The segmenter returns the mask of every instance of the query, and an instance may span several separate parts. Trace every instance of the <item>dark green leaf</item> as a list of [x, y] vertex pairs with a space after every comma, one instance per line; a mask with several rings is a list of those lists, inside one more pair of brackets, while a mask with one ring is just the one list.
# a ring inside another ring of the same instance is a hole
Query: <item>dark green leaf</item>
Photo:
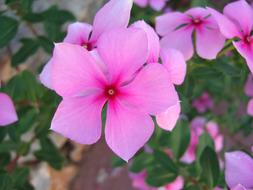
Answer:
[[0, 175], [0, 190], [13, 190], [13, 183], [11, 177], [9, 175], [2, 173]]
[[151, 155], [144, 152], [141, 152], [141, 153], [134, 157], [133, 163], [132, 164], [130, 168], [130, 171], [136, 173], [138, 173], [142, 171], [150, 164], [152, 157]]
[[159, 187], [169, 183], [170, 182], [174, 181], [175, 179], [178, 175], [177, 167], [173, 162], [168, 156], [168, 155], [160, 151], [155, 151], [154, 154], [154, 159], [149, 165], [147, 171], [148, 171], [148, 175], [146, 181], [149, 185], [157, 187]]
[[122, 159], [116, 156], [113, 156], [112, 159], [112, 165], [114, 168], [119, 167], [121, 167], [125, 165], [126, 163], [127, 162]]
[[18, 148], [18, 144], [12, 141], [3, 141], [5, 142], [1, 142], [0, 145], [0, 153], [9, 152], [13, 150], [16, 150]]
[[2, 16], [1, 14], [0, 19], [0, 48], [1, 48], [7, 45], [16, 34], [18, 29], [18, 22], [14, 19], [6, 16]]
[[202, 170], [202, 174], [201, 176], [206, 182], [210, 188], [214, 188], [218, 183], [219, 181], [219, 177], [220, 173], [219, 164], [217, 156], [215, 152], [212, 148], [208, 147], [206, 147], [202, 153], [200, 157], [200, 163]]
[[16, 168], [12, 173], [11, 177], [15, 187], [18, 188], [24, 186], [24, 184], [28, 181], [29, 173], [29, 169], [27, 168]]
[[47, 37], [41, 36], [38, 37], [38, 42], [41, 47], [48, 53], [51, 54], [53, 49], [53, 45], [54, 46], [51, 40], [50, 41]]
[[170, 146], [173, 152], [175, 157], [178, 159], [184, 154], [189, 144], [190, 140], [190, 131], [188, 122], [183, 120], [181, 120], [177, 123], [176, 127], [172, 132], [170, 136]]
[[199, 142], [197, 146], [197, 150], [196, 154], [198, 159], [199, 159], [203, 152], [206, 147], [210, 147], [210, 148], [214, 149], [214, 144], [213, 140], [209, 134], [207, 133], [203, 133], [199, 138]]
[[21, 40], [22, 44], [21, 48], [13, 55], [12, 60], [12, 66], [17, 66], [23, 62], [32, 55], [36, 52], [39, 46], [38, 42], [36, 40], [30, 39], [23, 39]]

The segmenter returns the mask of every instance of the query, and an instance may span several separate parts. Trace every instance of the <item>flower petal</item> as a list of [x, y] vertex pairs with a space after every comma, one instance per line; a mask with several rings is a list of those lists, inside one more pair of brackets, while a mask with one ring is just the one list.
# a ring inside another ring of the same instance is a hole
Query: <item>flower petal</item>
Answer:
[[175, 84], [175, 85], [179, 85], [183, 83], [184, 79], [185, 79], [187, 66], [185, 61], [184, 58], [184, 57], [180, 51], [173, 49], [166, 49], [168, 50], [163, 50], [161, 53], [161, 59], [163, 64], [167, 69], [169, 71], [170, 79], [171, 77], [171, 82]]
[[39, 76], [39, 79], [44, 86], [52, 90], [53, 90], [52, 77], [52, 59], [50, 59], [46, 64], [43, 69]]
[[159, 11], [163, 9], [165, 7], [166, 3], [167, 0], [150, 0], [150, 5], [154, 10]]
[[133, 2], [133, 0], [111, 0], [103, 6], [97, 13], [94, 19], [93, 26], [93, 30], [91, 38], [91, 42], [96, 41], [97, 41], [101, 34], [105, 32], [116, 28], [123, 27], [127, 27], [130, 17], [130, 13], [132, 8]]
[[184, 24], [188, 24], [188, 20], [189, 20], [188, 16], [180, 12], [171, 12], [160, 16], [156, 17], [156, 30], [159, 35], [164, 36], [169, 33], [173, 32], [174, 31], [179, 27]]
[[17, 113], [16, 113], [14, 105], [11, 99], [8, 95], [4, 93], [0, 93], [0, 122], [0, 126], [5, 126], [13, 123], [17, 121], [18, 120]]
[[134, 73], [135, 73], [143, 66], [147, 59], [148, 55], [148, 41], [146, 33], [142, 29], [130, 28], [128, 29], [118, 29], [112, 30], [103, 34], [100, 38], [98, 42], [98, 52], [105, 63], [108, 67], [108, 71], [111, 77], [111, 80], [115, 82], [115, 80], [125, 81], [131, 79]]
[[240, 184], [237, 185], [237, 186], [231, 189], [232, 190], [248, 190]]
[[165, 186], [165, 190], [182, 190], [184, 186], [184, 178], [182, 176], [178, 176], [174, 181]]
[[134, 3], [141, 7], [146, 7], [148, 4], [148, 0], [134, 0]]
[[252, 182], [253, 176], [253, 160], [250, 156], [243, 152], [239, 151], [233, 151], [235, 152], [226, 153], [225, 156], [225, 178], [227, 183], [230, 188], [232, 188], [239, 184], [240, 184], [246, 187], [247, 188], [252, 188], [253, 186], [253, 180]]
[[248, 35], [251, 32], [253, 24], [253, 11], [251, 6], [244, 0], [240, 0], [229, 4], [225, 6], [224, 11], [223, 11], [225, 16], [226, 16], [232, 20], [238, 25], [239, 25], [240, 29], [243, 30], [244, 34]]
[[196, 48], [198, 55], [202, 58], [210, 60], [215, 59], [220, 50], [223, 48], [225, 41], [225, 39], [218, 29], [208, 28], [203, 27], [196, 30]]
[[173, 32], [167, 33], [167, 35], [161, 39], [161, 46], [162, 50], [165, 50], [171, 48], [171, 49], [175, 49], [181, 52], [186, 60], [190, 59], [193, 55], [193, 48], [192, 35], [193, 29], [189, 28], [182, 28]]
[[229, 19], [225, 16], [214, 9], [207, 7], [208, 11], [210, 12], [212, 16], [216, 21], [219, 26], [221, 32], [226, 38], [230, 39], [236, 37], [240, 37], [241, 35], [238, 27]]
[[77, 96], [83, 96], [87, 93], [90, 93], [94, 91], [101, 90], [101, 84], [105, 79], [104, 75], [96, 61], [86, 49], [81, 47], [81, 46], [64, 43], [59, 43], [55, 45], [52, 61], [52, 79], [54, 90], [60, 95], [64, 97]]
[[169, 81], [169, 75], [167, 71], [163, 65], [156, 63], [152, 63], [154, 64], [149, 64], [142, 69], [137, 75], [135, 79], [129, 84], [123, 87], [122, 88], [122, 92], [125, 94], [124, 99], [125, 103], [135, 107], [137, 109], [144, 112], [144, 113], [148, 113], [152, 115], [156, 115], [161, 113], [167, 110], [171, 106], [175, 106], [178, 102], [178, 96], [173, 84]]
[[206, 17], [210, 14], [207, 9], [200, 7], [194, 7], [192, 8], [191, 8], [185, 12], [186, 15], [190, 15], [192, 17], [196, 18], [200, 18], [204, 19]]
[[67, 34], [64, 40], [64, 42], [73, 44], [80, 45], [84, 44], [86, 41], [86, 44], [89, 40], [89, 37], [92, 30], [92, 26], [86, 23], [76, 22], [69, 25], [68, 28]]
[[180, 102], [179, 102], [175, 105], [170, 107], [164, 112], [156, 116], [156, 120], [158, 124], [161, 128], [165, 130], [172, 131], [176, 125], [177, 121], [179, 118], [181, 110]]
[[83, 98], [64, 99], [60, 104], [55, 114], [51, 125], [51, 129], [56, 132], [76, 142], [83, 144], [92, 144], [96, 142], [100, 138], [101, 134], [102, 125], [101, 114], [102, 108], [106, 100], [95, 100], [94, 97], [81, 97]]
[[244, 87], [244, 91], [247, 96], [253, 96], [253, 76], [250, 74], [249, 73], [245, 86]]
[[131, 26], [134, 28], [136, 28], [143, 29], [146, 34], [148, 39], [148, 43], [149, 55], [147, 62], [150, 63], [158, 62], [159, 58], [160, 48], [159, 38], [157, 34], [156, 33], [153, 28], [144, 21], [142, 20], [143, 21], [138, 21], [132, 24]]
[[248, 66], [252, 74], [253, 72], [253, 47], [252, 45], [248, 46], [250, 45], [244, 43], [243, 41], [238, 41], [240, 42], [233, 42], [233, 44], [237, 50], [241, 55], [241, 56], [245, 58]]
[[151, 118], [148, 114], [144, 114], [135, 109], [131, 109], [123, 105], [121, 102], [117, 101], [118, 102], [109, 102], [108, 105], [106, 124], [105, 129], [105, 133], [106, 141], [109, 146], [118, 156], [127, 161], [148, 141], [152, 134], [154, 130], [154, 126], [153, 122]]
[[248, 104], [247, 109], [247, 113], [251, 116], [253, 116], [253, 99], [251, 99]]

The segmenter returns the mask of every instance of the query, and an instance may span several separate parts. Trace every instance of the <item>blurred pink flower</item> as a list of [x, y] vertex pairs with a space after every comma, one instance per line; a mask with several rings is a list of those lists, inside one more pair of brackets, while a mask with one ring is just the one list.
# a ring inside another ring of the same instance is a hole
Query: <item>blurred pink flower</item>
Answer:
[[[96, 14], [93, 22], [93, 26], [87, 23], [76, 22], [68, 26], [67, 36], [65, 37], [64, 42], [79, 45], [90, 51], [97, 47], [97, 42], [101, 34], [112, 29], [120, 27], [127, 27], [130, 18], [130, 14], [133, 2], [133, 0], [111, 0], [103, 6]], [[52, 82], [52, 77], [51, 73], [52, 67], [52, 60], [48, 60], [50, 61], [45, 65], [40, 75], [40, 80], [42, 84], [51, 89], [53, 89]]]
[[180, 176], [178, 176], [174, 181], [166, 185], [165, 186], [165, 187], [157, 189], [160, 190], [182, 190], [184, 186], [184, 178]]
[[156, 18], [156, 30], [158, 34], [162, 36], [161, 43], [162, 49], [166, 49], [171, 48], [176, 49], [182, 52], [186, 60], [190, 59], [193, 55], [193, 44], [192, 35], [195, 30], [196, 34], [196, 46], [197, 54], [201, 57], [205, 59], [215, 59], [218, 52], [222, 49], [224, 45], [225, 39], [221, 34], [218, 26], [216, 22], [210, 14], [210, 13], [207, 9], [197, 7], [189, 10], [184, 13], [178, 12], [167, 13], [163, 15]]
[[253, 76], [250, 74], [249, 74], [246, 81], [244, 88], [244, 91], [247, 96], [252, 97], [253, 97]]
[[166, 5], [166, 2], [169, 0], [134, 0], [135, 3], [139, 6], [143, 8], [149, 5], [150, 5], [150, 7], [157, 11], [159, 11], [163, 9]]
[[[127, 161], [146, 143], [153, 133], [154, 125], [150, 115], [156, 115], [175, 105], [178, 101], [178, 97], [173, 84], [169, 81], [169, 73], [163, 65], [157, 63], [149, 64], [143, 67], [148, 57], [148, 40], [144, 30], [132, 28], [126, 29], [121, 28], [112, 30], [101, 35], [97, 43], [97, 50], [102, 62], [97, 60], [85, 49], [80, 46], [66, 43], [62, 43], [56, 44], [53, 55], [52, 81], [55, 90], [63, 99], [58, 108], [52, 122], [51, 129], [77, 142], [84, 144], [93, 144], [100, 138], [102, 126], [101, 117], [101, 112], [104, 105], [107, 101], [107, 117], [105, 127], [105, 135], [106, 141], [110, 148], [119, 156]], [[107, 71], [102, 70], [100, 65], [104, 63]]]
[[203, 113], [207, 111], [207, 110], [212, 108], [213, 106], [213, 101], [209, 94], [210, 93], [204, 92], [200, 97], [196, 99], [192, 102], [192, 106], [200, 113]]
[[253, 46], [253, 41], [251, 33], [252, 32], [253, 18], [253, 11], [251, 6], [244, 0], [238, 0], [240, 1], [233, 2], [225, 6], [225, 7], [222, 14], [211, 8], [208, 8], [212, 15], [216, 20], [219, 26], [221, 32], [227, 39], [239, 38], [239, 40], [235, 40], [234, 39], [233, 44], [237, 50], [246, 60], [248, 66], [252, 74], [253, 70], [253, 54], [252, 50]]
[[207, 122], [205, 118], [201, 117], [197, 117], [193, 119], [190, 125], [191, 132], [191, 136], [190, 143], [187, 150], [181, 159], [183, 162], [188, 163], [192, 163], [196, 158], [196, 149], [199, 142], [199, 138], [204, 132], [205, 131], [211, 136], [214, 141], [215, 147], [216, 152], [220, 152], [222, 150], [223, 146], [223, 137], [219, 132], [219, 128], [218, 124], [212, 121]]
[[225, 176], [226, 182], [231, 189], [234, 190], [249, 190], [253, 188], [253, 158], [251, 157], [247, 154], [241, 151], [233, 151], [235, 152], [230, 152], [225, 154]]
[[17, 113], [16, 113], [14, 105], [11, 99], [8, 95], [4, 93], [0, 93], [0, 126], [5, 126], [14, 123], [18, 120]]

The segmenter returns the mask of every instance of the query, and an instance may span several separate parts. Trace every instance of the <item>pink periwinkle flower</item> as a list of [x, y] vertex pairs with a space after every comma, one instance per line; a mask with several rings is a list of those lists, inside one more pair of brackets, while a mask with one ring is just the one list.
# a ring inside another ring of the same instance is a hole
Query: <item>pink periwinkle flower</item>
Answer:
[[225, 154], [225, 177], [227, 185], [233, 190], [251, 190], [253, 187], [253, 158], [251, 157], [247, 154], [241, 151], [233, 151], [235, 152], [230, 152]]
[[244, 91], [247, 96], [252, 97], [253, 97], [253, 78], [252, 74], [249, 74], [246, 81], [244, 88]]
[[106, 141], [110, 148], [119, 156], [127, 161], [146, 143], [153, 133], [154, 125], [150, 115], [157, 115], [163, 112], [170, 107], [178, 103], [178, 97], [173, 84], [170, 80], [169, 73], [165, 66], [155, 63], [144, 65], [148, 58], [148, 39], [146, 34], [143, 30], [134, 28], [125, 29], [121, 27], [102, 34], [97, 43], [97, 51], [101, 60], [96, 59], [84, 48], [78, 45], [74, 45], [67, 43], [60, 43], [55, 45], [52, 61], [52, 81], [54, 89], [63, 99], [56, 112], [51, 125], [51, 129], [73, 140], [82, 144], [93, 144], [100, 138], [102, 129], [101, 112], [103, 107], [107, 102], [107, 115], [105, 127], [105, 135]]
[[192, 102], [192, 106], [200, 113], [203, 113], [207, 111], [207, 110], [212, 108], [213, 106], [213, 101], [209, 94], [210, 93], [204, 92], [200, 97], [196, 99]]
[[253, 20], [253, 11], [251, 6], [244, 0], [238, 0], [240, 1], [233, 2], [225, 6], [225, 7], [222, 14], [211, 8], [208, 8], [208, 9], [216, 20], [219, 26], [221, 32], [226, 38], [231, 39], [236, 39], [232, 42], [234, 46], [240, 54], [245, 58], [248, 66], [252, 74], [253, 70], [253, 50], [252, 52], [253, 44], [253, 39], [251, 34], [252, 30]]
[[207, 9], [197, 7], [189, 10], [184, 13], [178, 12], [167, 13], [163, 15], [156, 18], [156, 30], [158, 34], [162, 36], [161, 43], [162, 49], [172, 48], [178, 50], [182, 52], [186, 60], [190, 59], [193, 55], [193, 42], [192, 35], [195, 30], [196, 36], [196, 48], [197, 54], [201, 57], [205, 59], [215, 59], [218, 52], [222, 49], [224, 45], [225, 39], [220, 32], [217, 24], [215, 20]]
[[150, 7], [157, 11], [161, 11], [166, 5], [166, 2], [169, 0], [134, 0], [135, 3], [139, 6], [143, 8], [149, 5], [150, 5]]
[[16, 113], [14, 105], [11, 99], [8, 95], [4, 93], [0, 93], [0, 122], [0, 126], [5, 126], [14, 123], [18, 120], [17, 113]]
[[[133, 0], [111, 0], [103, 6], [96, 14], [93, 22], [93, 26], [87, 23], [77, 22], [69, 25], [66, 37], [65, 36], [64, 42], [79, 45], [85, 48], [89, 51], [91, 51], [95, 49], [97, 45], [97, 42], [101, 34], [112, 29], [120, 27], [127, 27], [130, 18], [130, 14], [133, 2]], [[43, 70], [40, 75], [40, 80], [47, 88], [53, 89], [52, 82], [52, 76], [51, 72], [52, 68], [52, 60], [49, 61], [45, 66]]]
[[219, 128], [218, 124], [212, 121], [207, 122], [205, 118], [201, 117], [197, 117], [193, 119], [190, 125], [191, 133], [191, 137], [189, 146], [187, 150], [181, 159], [183, 162], [188, 163], [192, 163], [196, 158], [196, 152], [197, 146], [199, 142], [199, 138], [205, 131], [211, 136], [214, 141], [215, 147], [216, 152], [220, 152], [222, 150], [223, 146], [223, 137], [219, 132]]

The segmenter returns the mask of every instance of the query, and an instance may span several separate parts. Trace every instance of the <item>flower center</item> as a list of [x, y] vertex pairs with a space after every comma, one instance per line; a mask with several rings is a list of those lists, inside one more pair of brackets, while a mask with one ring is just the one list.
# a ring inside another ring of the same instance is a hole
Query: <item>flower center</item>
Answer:
[[194, 25], [198, 25], [202, 23], [200, 22], [202, 22], [200, 18], [194, 18], [192, 21], [192, 22]]
[[247, 35], [249, 36], [245, 36], [244, 39], [244, 41], [248, 44], [252, 43], [251, 42], [251, 36]]
[[93, 49], [93, 45], [89, 42], [86, 42], [82, 44], [82, 47], [88, 50], [89, 51], [91, 51]]
[[105, 88], [104, 92], [105, 96], [109, 99], [114, 98], [117, 94], [118, 93], [117, 89], [113, 86], [109, 86]]

